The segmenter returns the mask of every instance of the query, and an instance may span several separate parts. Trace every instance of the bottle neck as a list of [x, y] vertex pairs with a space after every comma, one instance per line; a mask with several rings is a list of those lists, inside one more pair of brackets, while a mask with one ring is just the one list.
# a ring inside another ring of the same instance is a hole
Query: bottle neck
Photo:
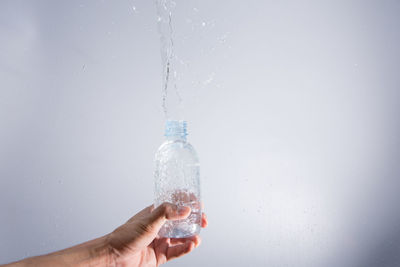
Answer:
[[187, 131], [187, 125], [186, 121], [178, 120], [167, 120], [165, 126], [165, 136], [167, 140], [172, 141], [181, 140], [186, 141]]
[[186, 143], [187, 139], [186, 137], [176, 136], [170, 136], [166, 137], [166, 140], [169, 141], [179, 141], [177, 140], [185, 141]]

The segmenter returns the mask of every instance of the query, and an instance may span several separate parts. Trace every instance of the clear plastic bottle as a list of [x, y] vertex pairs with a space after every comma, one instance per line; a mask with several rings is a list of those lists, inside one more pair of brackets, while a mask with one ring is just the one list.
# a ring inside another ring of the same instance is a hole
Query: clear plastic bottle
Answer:
[[201, 218], [202, 214], [200, 198], [200, 187], [199, 164], [198, 158], [193, 146], [186, 141], [187, 132], [186, 129], [186, 121], [167, 120], [166, 123], [165, 133], [166, 141], [161, 145], [156, 154], [155, 159], [155, 170], [154, 174], [155, 180], [155, 208], [164, 202], [169, 202], [181, 206], [188, 206], [192, 209], [189, 217], [183, 220], [171, 221], [167, 221], [161, 229], [159, 233], [160, 236], [171, 238], [179, 238], [191, 236], [198, 234], [201, 228]]

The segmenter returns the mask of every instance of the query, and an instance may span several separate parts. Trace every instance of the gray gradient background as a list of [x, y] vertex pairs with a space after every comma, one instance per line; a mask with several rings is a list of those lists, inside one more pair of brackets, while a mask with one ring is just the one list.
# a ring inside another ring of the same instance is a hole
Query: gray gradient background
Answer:
[[[176, 52], [191, 58], [192, 64], [183, 80], [198, 77], [196, 82], [181, 89], [184, 99], [184, 113], [189, 125], [189, 139], [200, 155], [203, 195], [210, 226], [202, 232], [203, 244], [190, 255], [167, 264], [175, 266], [400, 266], [400, 188], [399, 145], [400, 124], [400, 1], [184, 1], [197, 7], [200, 16], [207, 23], [201, 38], [204, 52], [192, 45], [183, 46]], [[102, 1], [0, 0], [0, 263], [61, 249], [108, 233], [152, 201], [154, 153], [162, 140], [164, 118], [161, 106], [161, 62], [154, 1]]]

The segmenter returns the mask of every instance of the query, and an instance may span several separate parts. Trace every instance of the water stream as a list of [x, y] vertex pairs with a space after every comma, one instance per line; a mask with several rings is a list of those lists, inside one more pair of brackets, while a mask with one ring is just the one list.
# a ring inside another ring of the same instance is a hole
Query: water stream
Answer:
[[[158, 29], [160, 35], [163, 78], [162, 107], [164, 114], [166, 118], [171, 118], [171, 116], [176, 116], [180, 117], [183, 114], [176, 114], [172, 115], [169, 111], [167, 102], [168, 98], [175, 97], [177, 101], [178, 109], [182, 109], [182, 98], [180, 95], [176, 81], [177, 77], [177, 71], [175, 67], [177, 56], [174, 50], [174, 35], [173, 18], [174, 10], [176, 6], [176, 2], [171, 0], [156, 0]], [[172, 86], [174, 90], [173, 93], [174, 94], [169, 96], [168, 91]]]
[[155, 0], [157, 15], [157, 21], [160, 38], [160, 46], [162, 62], [162, 109], [166, 120], [188, 120], [188, 111], [185, 107], [194, 107], [200, 96], [207, 94], [206, 89], [216, 89], [220, 88], [220, 83], [218, 80], [218, 76], [220, 69], [218, 62], [225, 57], [229, 47], [227, 40], [229, 32], [221, 28], [224, 23], [222, 18], [217, 18], [213, 10], [216, 4], [210, 1], [190, 0]]

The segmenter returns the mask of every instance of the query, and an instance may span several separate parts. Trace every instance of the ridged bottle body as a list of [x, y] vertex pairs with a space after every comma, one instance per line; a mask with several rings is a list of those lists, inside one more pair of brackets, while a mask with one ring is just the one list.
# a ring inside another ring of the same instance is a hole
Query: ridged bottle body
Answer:
[[156, 207], [165, 202], [173, 203], [179, 206], [189, 206], [191, 209], [191, 214], [185, 220], [167, 221], [161, 229], [159, 233], [160, 236], [171, 238], [179, 238], [191, 236], [198, 234], [201, 228], [201, 217], [202, 215], [200, 197], [200, 179], [199, 160], [193, 146], [186, 141], [186, 123], [182, 121], [167, 121], [165, 135], [167, 139], [160, 147], [157, 152], [155, 158], [155, 170], [154, 174], [155, 182], [155, 205]]

